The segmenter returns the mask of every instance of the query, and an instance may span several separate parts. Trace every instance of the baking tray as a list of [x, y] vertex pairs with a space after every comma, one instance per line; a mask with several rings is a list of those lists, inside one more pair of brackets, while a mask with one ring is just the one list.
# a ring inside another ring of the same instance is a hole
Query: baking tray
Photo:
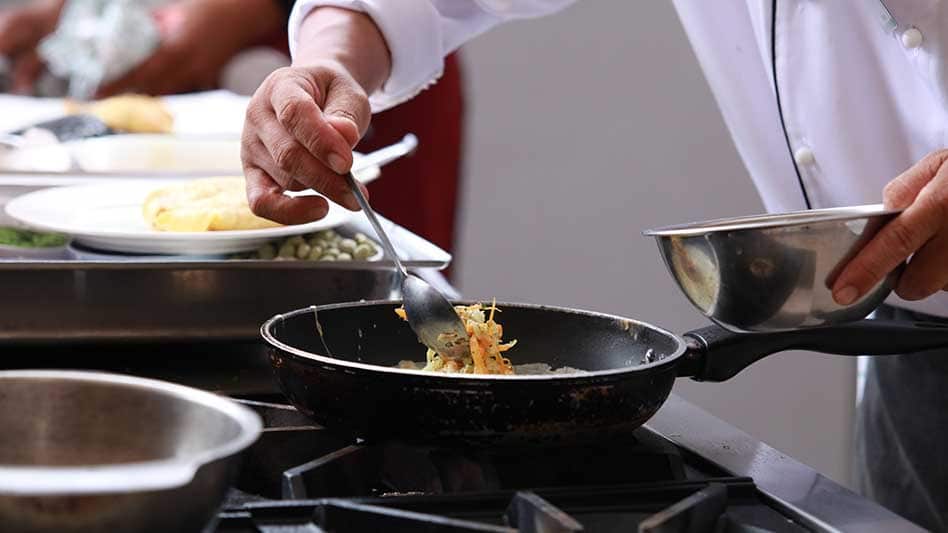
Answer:
[[[148, 256], [144, 257], [105, 256], [97, 260], [68, 258], [55, 260], [13, 259], [0, 260], [0, 290], [5, 304], [0, 307], [0, 344], [54, 344], [84, 342], [184, 342], [258, 339], [260, 325], [274, 314], [311, 305], [397, 297], [397, 279], [390, 260], [332, 262], [205, 259]], [[449, 265], [452, 256], [435, 245], [388, 220], [383, 223], [408, 268], [439, 271]], [[338, 229], [343, 234], [359, 232], [375, 236], [368, 223], [361, 219]]]

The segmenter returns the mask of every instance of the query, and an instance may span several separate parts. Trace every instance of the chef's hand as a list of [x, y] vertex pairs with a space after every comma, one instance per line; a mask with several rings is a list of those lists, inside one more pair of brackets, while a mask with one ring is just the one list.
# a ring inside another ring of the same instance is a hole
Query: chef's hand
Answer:
[[0, 56], [6, 56], [10, 62], [11, 86], [12, 91], [18, 93], [30, 93], [36, 80], [44, 68], [36, 48], [40, 41], [55, 29], [65, 0], [40, 0], [4, 8], [0, 12]]
[[161, 36], [160, 45], [144, 62], [124, 75], [100, 88], [95, 96], [100, 98], [124, 92], [134, 92], [155, 95], [162, 95], [216, 88], [223, 69], [235, 55], [247, 47], [258, 44], [283, 29], [285, 22], [285, 13], [280, 1], [272, 0], [178, 0], [156, 10], [154, 14]]
[[246, 113], [241, 152], [250, 206], [255, 214], [285, 224], [299, 224], [323, 218], [329, 210], [328, 202], [319, 196], [289, 197], [282, 192], [311, 188], [351, 210], [360, 209], [341, 174], [349, 171], [353, 161], [352, 150], [367, 128], [370, 120], [370, 109], [367, 96], [387, 79], [390, 68], [389, 54], [384, 39], [369, 16], [342, 9], [323, 7], [312, 11], [302, 23], [293, 66], [276, 71], [268, 77], [252, 98]]
[[885, 226], [850, 262], [841, 273], [833, 285], [834, 300], [845, 305], [859, 298], [908, 257], [912, 258], [896, 286], [895, 292], [904, 300], [920, 300], [948, 287], [948, 150], [941, 150], [930, 154], [888, 184], [884, 190], [884, 202], [887, 208], [904, 209], [902, 213]]

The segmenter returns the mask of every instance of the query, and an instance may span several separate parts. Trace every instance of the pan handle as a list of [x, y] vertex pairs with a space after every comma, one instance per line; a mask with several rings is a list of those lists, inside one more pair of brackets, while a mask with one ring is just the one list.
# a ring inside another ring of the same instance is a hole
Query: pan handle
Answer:
[[697, 381], [719, 382], [731, 378], [753, 363], [771, 354], [792, 349], [800, 349], [840, 355], [890, 355], [917, 352], [948, 347], [948, 324], [878, 320], [863, 320], [842, 325], [774, 333], [743, 334], [731, 332], [717, 325], [713, 325], [684, 334], [688, 347], [688, 353], [678, 370], [679, 376], [688, 376]]

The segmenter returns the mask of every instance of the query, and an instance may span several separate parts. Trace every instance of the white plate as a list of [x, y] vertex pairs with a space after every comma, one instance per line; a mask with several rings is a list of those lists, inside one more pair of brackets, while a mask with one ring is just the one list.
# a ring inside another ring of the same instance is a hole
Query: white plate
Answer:
[[346, 223], [359, 213], [349, 211], [331, 202], [329, 214], [322, 220], [306, 224], [254, 230], [199, 232], [159, 232], [148, 226], [142, 215], [142, 204], [150, 191], [181, 181], [165, 179], [145, 179], [123, 180], [114, 179], [107, 182], [41, 190], [15, 198], [7, 204], [6, 211], [9, 216], [29, 227], [71, 235], [77, 242], [96, 249], [133, 253], [170, 254], [223, 254], [252, 250], [273, 239], [327, 229]]
[[230, 139], [197, 136], [187, 137], [168, 135], [127, 134], [101, 137], [63, 143], [72, 154], [81, 169], [88, 173], [104, 172], [108, 173], [135, 172], [197, 173], [227, 175], [242, 174], [239, 137]]
[[[239, 138], [228, 139], [217, 137], [159, 135], [145, 134], [120, 134], [66, 142], [61, 144], [39, 144], [29, 145], [13, 150], [0, 150], [0, 167], [5, 172], [57, 173], [72, 174], [76, 173], [110, 175], [125, 177], [146, 174], [155, 177], [182, 175], [242, 175]], [[74, 161], [78, 168], [72, 166]]]

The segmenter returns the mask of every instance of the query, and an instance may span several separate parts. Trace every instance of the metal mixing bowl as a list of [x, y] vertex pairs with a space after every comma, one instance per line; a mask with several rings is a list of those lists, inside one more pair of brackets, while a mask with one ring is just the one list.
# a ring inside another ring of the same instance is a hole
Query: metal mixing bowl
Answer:
[[1, 371], [0, 376], [0, 486], [0, 523], [4, 531], [43, 532], [200, 531], [213, 519], [231, 483], [241, 451], [250, 446], [262, 431], [258, 415], [226, 398], [186, 387], [153, 380], [93, 372], [63, 371]]
[[847, 306], [841, 306], [833, 300], [831, 287], [844, 266], [883, 226], [901, 211], [884, 209], [880, 204], [715, 220], [667, 227], [645, 231], [644, 235], [655, 237], [666, 266], [685, 295], [702, 313], [725, 328], [738, 332], [769, 332], [830, 325], [861, 319], [871, 313], [890, 293], [902, 267], [897, 268], [862, 298]]

